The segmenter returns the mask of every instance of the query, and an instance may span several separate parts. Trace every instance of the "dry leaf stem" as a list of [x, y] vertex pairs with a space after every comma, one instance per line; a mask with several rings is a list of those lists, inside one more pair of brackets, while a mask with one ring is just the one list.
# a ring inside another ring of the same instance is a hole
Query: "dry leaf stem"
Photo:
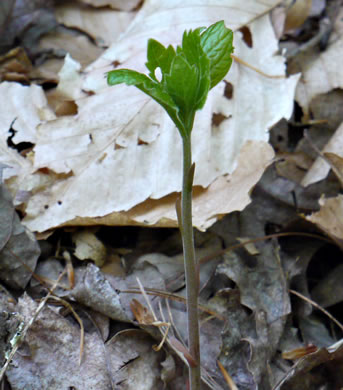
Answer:
[[194, 360], [195, 364], [189, 364], [189, 377], [191, 390], [199, 390], [201, 378], [200, 367], [200, 348], [199, 331], [198, 308], [199, 272], [195, 255], [192, 219], [192, 190], [194, 171], [194, 165], [192, 165], [191, 140], [191, 132], [189, 135], [182, 137], [183, 143], [183, 180], [181, 202], [181, 227], [183, 247], [185, 274], [186, 279], [187, 301], [188, 329], [188, 343], [189, 351]]

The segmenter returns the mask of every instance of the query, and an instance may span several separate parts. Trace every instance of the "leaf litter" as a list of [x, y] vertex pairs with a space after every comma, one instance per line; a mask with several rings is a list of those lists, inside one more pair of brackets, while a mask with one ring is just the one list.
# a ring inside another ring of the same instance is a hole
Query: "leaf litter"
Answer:
[[[165, 18], [164, 10], [155, 9], [152, 2], [146, 2], [127, 29], [103, 56], [88, 67], [80, 88], [92, 95], [75, 100], [79, 110], [76, 116], [65, 116], [52, 121], [41, 122], [37, 128], [37, 139], [34, 149], [34, 170], [48, 169], [47, 176], [57, 174], [67, 175], [64, 180], [57, 179], [53, 185], [35, 192], [25, 205], [26, 223], [32, 230], [44, 231], [62, 224], [72, 224], [96, 218], [103, 218], [101, 224], [125, 224], [128, 219], [132, 224], [176, 226], [176, 217], [173, 204], [175, 199], [164, 199], [165, 207], [161, 209], [163, 202], [159, 201], [150, 215], [145, 210], [151, 207], [143, 202], [170, 196], [180, 190], [180, 144], [172, 124], [154, 103], [123, 86], [111, 89], [106, 87], [103, 75], [118, 62], [123, 66], [130, 67], [131, 63], [143, 65], [147, 35], [159, 37], [166, 25], [160, 21], [157, 26], [153, 26], [160, 14]], [[200, 114], [193, 137], [195, 161], [197, 165], [195, 183], [200, 189], [196, 226], [203, 230], [215, 222], [217, 216], [236, 209], [242, 209], [249, 200], [246, 194], [259, 178], [267, 165], [271, 162], [273, 154], [267, 142], [268, 134], [266, 130], [284, 116], [289, 118], [292, 108], [292, 102], [297, 76], [287, 79], [268, 79], [251, 70], [235, 66], [229, 81], [234, 88], [233, 98], [225, 98], [225, 82], [214, 90], [205, 109]], [[236, 53], [248, 62], [256, 62], [256, 58], [262, 58], [258, 64], [265, 73], [279, 76], [284, 74], [284, 58], [275, 54], [277, 45], [271, 25], [262, 18], [253, 22], [250, 27], [255, 40], [267, 39], [271, 45], [247, 47], [237, 34]], [[230, 6], [222, 9], [237, 23], [233, 28], [238, 28], [252, 19], [251, 14], [239, 13], [237, 20], [232, 15]], [[181, 13], [176, 6], [173, 11], [184, 25], [192, 26], [191, 13]], [[253, 150], [260, 155], [252, 157], [254, 164], [248, 164], [242, 173], [237, 159], [247, 160]], [[162, 35], [171, 43], [175, 43], [182, 32], [169, 28], [169, 34]], [[210, 210], [204, 207], [210, 197], [209, 191], [223, 196], [212, 203]], [[224, 116], [223, 122], [211, 126], [213, 112]], [[97, 189], [97, 196], [103, 196], [100, 202], [90, 202], [92, 189]], [[195, 8], [204, 25], [211, 23], [201, 11], [202, 7]], [[241, 192], [241, 196], [232, 197], [232, 204], [223, 203], [222, 199], [232, 194]], [[101, 177], [109, 177], [112, 171], [117, 172], [114, 185]], [[270, 108], [262, 115], [255, 115], [264, 105]], [[109, 101], [118, 108], [104, 111]], [[233, 132], [237, 134], [228, 143], [226, 134]], [[241, 189], [235, 186], [236, 181], [248, 184]], [[263, 89], [266, 93], [256, 98], [252, 95]], [[168, 153], [168, 147], [175, 144], [175, 153]], [[279, 98], [281, 90], [285, 100], [275, 99], [275, 93]], [[261, 5], [260, 12], [268, 11], [268, 7]], [[93, 187], [88, 186], [89, 178], [95, 183]], [[145, 17], [146, 22], [143, 27], [139, 20]], [[118, 114], [124, 110], [123, 101], [125, 101], [125, 116]], [[168, 166], [168, 177], [163, 173]], [[241, 93], [252, 98], [242, 98]], [[255, 88], [250, 88], [251, 83], [256, 84]], [[207, 145], [211, 145], [211, 149], [207, 151]], [[248, 110], [249, 115], [243, 115]]]
[[[105, 88], [103, 74], [115, 66], [142, 69], [147, 38], [154, 37], [176, 45], [183, 30], [209, 24], [228, 15], [228, 27], [235, 29], [235, 55], [263, 73], [236, 62], [232, 76], [214, 90], [194, 132], [197, 173], [193, 209], [195, 225], [206, 232], [196, 233], [197, 256], [200, 260], [200, 294], [202, 373], [204, 388], [272, 389], [339, 388], [342, 384], [337, 368], [341, 363], [341, 315], [343, 294], [340, 288], [342, 232], [341, 219], [341, 185], [340, 126], [343, 120], [340, 108], [340, 70], [332, 62], [339, 54], [341, 4], [334, 0], [322, 11], [315, 0], [305, 22], [285, 35], [278, 18], [273, 21], [283, 42], [276, 41], [267, 13], [280, 2], [247, 1], [243, 10], [207, 8], [206, 15], [198, 2], [191, 3], [192, 13], [182, 13], [179, 1], [163, 7], [150, 0], [139, 6], [133, 1], [121, 12], [130, 12], [131, 25], [105, 39], [103, 29], [71, 33], [67, 26], [50, 33], [41, 47], [36, 38], [29, 43], [31, 65], [18, 68], [22, 55], [15, 51], [2, 62], [9, 78], [18, 69], [13, 82], [0, 84], [3, 100], [0, 160], [2, 164], [0, 254], [1, 301], [0, 336], [1, 357], [9, 353], [23, 323], [30, 323], [39, 304], [32, 299], [46, 296], [67, 264], [69, 269], [39, 316], [34, 321], [6, 373], [7, 385], [14, 389], [106, 388], [175, 389], [186, 388], [187, 343], [184, 278], [179, 234], [174, 229], [116, 228], [107, 225], [175, 226], [174, 204], [179, 190], [179, 160], [176, 133], [156, 106], [123, 87], [116, 91]], [[284, 58], [277, 53], [278, 44], [289, 48], [288, 72], [302, 75], [296, 90], [298, 76], [276, 79], [265, 75], [284, 76]], [[99, 2], [99, 13], [116, 12], [117, 2]], [[76, 4], [69, 6], [83, 18], [93, 13], [92, 4], [86, 8]], [[325, 17], [334, 28], [325, 45], [322, 26]], [[41, 232], [67, 224], [71, 226], [45, 233], [37, 243], [29, 229]], [[81, 328], [67, 302], [81, 320], [84, 328], [84, 346], [80, 350]], [[182, 27], [173, 27], [164, 15], [172, 12]], [[91, 49], [88, 57], [75, 49], [78, 41]], [[315, 164], [325, 165], [325, 174], [314, 177]], [[133, 303], [144, 313], [145, 320], [133, 313]], [[63, 47], [71, 52], [62, 65]], [[55, 68], [43, 68], [53, 58]], [[163, 347], [157, 352], [152, 348], [163, 341]], [[329, 84], [320, 76], [327, 71]], [[2, 9], [6, 19], [11, 9]], [[293, 111], [294, 95], [299, 105]], [[104, 52], [104, 41], [112, 46]], [[72, 27], [86, 26], [86, 20]], [[308, 176], [312, 182], [302, 186]], [[172, 143], [173, 154], [166, 152]], [[106, 225], [91, 229], [89, 225]]]

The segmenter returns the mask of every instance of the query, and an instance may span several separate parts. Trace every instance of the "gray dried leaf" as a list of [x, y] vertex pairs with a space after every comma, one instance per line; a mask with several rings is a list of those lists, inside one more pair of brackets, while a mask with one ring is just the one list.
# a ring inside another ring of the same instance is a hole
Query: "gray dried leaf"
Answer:
[[75, 270], [75, 287], [64, 295], [74, 298], [77, 301], [107, 316], [112, 319], [126, 322], [130, 322], [130, 318], [123, 308], [119, 294], [116, 290], [117, 286], [112, 286], [99, 269], [99, 268], [91, 263], [89, 263], [86, 268], [79, 268]]
[[[108, 390], [110, 386], [110, 380], [107, 371], [102, 339], [95, 333], [86, 334], [82, 363], [79, 367], [80, 339], [80, 331], [79, 326], [46, 307], [45, 307], [28, 331], [25, 340], [27, 353], [25, 357], [18, 351], [7, 371], [7, 379], [14, 390], [57, 390], [74, 388], [79, 389], [87, 389]], [[34, 314], [38, 304], [26, 295], [18, 301], [18, 311], [24, 316], [26, 323]]]
[[[239, 290], [241, 307], [236, 304], [227, 314], [230, 325], [228, 331], [223, 336], [223, 346], [222, 357], [224, 361], [230, 368], [230, 374], [237, 385], [248, 386], [247, 389], [255, 389], [267, 372], [268, 363], [275, 353], [284, 329], [286, 318], [291, 311], [287, 284], [278, 254], [278, 249], [270, 242], [257, 246], [260, 252], [259, 256], [252, 256], [243, 251], [239, 254], [231, 253], [224, 256], [225, 260], [222, 264], [218, 266], [217, 273], [226, 276], [235, 282]], [[249, 316], [245, 313], [244, 306], [252, 310], [253, 314]], [[226, 357], [224, 350], [230, 353]]]
[[149, 390], [154, 389], [159, 390], [163, 390], [163, 383], [161, 379], [161, 369], [160, 365], [164, 357], [164, 351], [155, 352], [152, 347], [156, 343], [145, 331], [131, 329], [117, 333], [110, 341], [106, 343], [106, 348], [111, 360], [110, 364], [116, 389], [121, 390]]
[[294, 390], [307, 388], [316, 389], [322, 388], [321, 385], [326, 389], [329, 382], [332, 386], [331, 388], [339, 389], [342, 385], [342, 379], [341, 374], [343, 366], [343, 340], [340, 340], [329, 347], [321, 349], [298, 360], [294, 365], [275, 387], [272, 390]]
[[2, 3], [0, 10], [0, 21], [2, 21], [1, 29], [7, 33], [1, 34], [0, 43], [0, 53], [4, 53], [12, 47], [16, 41], [16, 43], [28, 49], [32, 50], [37, 42], [40, 36], [53, 29], [57, 25], [52, 8], [52, 0], [22, 0], [12, 1], [6, 0], [4, 6]]
[[15, 213], [10, 194], [4, 185], [0, 184], [0, 271], [0, 278], [10, 286], [14, 288], [24, 288], [30, 279], [36, 266], [37, 260], [40, 254], [40, 248], [33, 234], [26, 228], [22, 225], [17, 214]]

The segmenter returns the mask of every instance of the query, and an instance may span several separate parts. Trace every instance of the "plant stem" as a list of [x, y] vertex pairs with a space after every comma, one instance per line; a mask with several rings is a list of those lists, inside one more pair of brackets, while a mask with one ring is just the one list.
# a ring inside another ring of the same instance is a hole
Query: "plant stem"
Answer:
[[182, 225], [181, 229], [182, 235], [185, 273], [186, 280], [187, 300], [188, 330], [188, 345], [189, 351], [194, 360], [194, 364], [189, 364], [189, 372], [190, 390], [200, 390], [201, 375], [200, 366], [200, 348], [199, 331], [198, 308], [199, 272], [195, 256], [192, 217], [192, 195], [193, 177], [191, 143], [191, 134], [189, 131], [189, 135], [182, 137], [183, 143], [183, 180], [181, 202], [181, 221]]

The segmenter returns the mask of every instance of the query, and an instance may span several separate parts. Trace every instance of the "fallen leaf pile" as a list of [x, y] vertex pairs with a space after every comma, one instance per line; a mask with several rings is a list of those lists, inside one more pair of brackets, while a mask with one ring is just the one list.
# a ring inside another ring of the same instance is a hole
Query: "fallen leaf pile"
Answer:
[[[150, 0], [146, 2], [129, 24], [128, 14], [112, 11], [106, 14], [109, 19], [113, 13], [113, 25], [117, 26], [117, 31], [98, 31], [103, 36], [117, 36], [109, 48], [80, 74], [81, 66], [68, 56], [59, 75], [59, 83], [55, 93], [64, 101], [74, 102], [77, 107], [77, 114], [58, 117], [43, 115], [48, 109], [48, 100], [44, 103], [44, 90], [38, 89], [33, 97], [25, 86], [14, 92], [16, 98], [22, 100], [28, 97], [35, 107], [16, 107], [14, 102], [1, 110], [0, 115], [17, 119], [12, 126], [16, 133], [13, 142], [30, 142], [34, 144], [30, 158], [25, 158], [26, 167], [18, 163], [14, 166], [11, 154], [2, 156], [3, 162], [17, 172], [4, 172], [16, 199], [19, 192], [30, 192], [30, 196], [20, 207], [25, 210], [24, 224], [32, 230], [42, 232], [58, 226], [100, 224], [113, 225], [134, 224], [160, 226], [176, 226], [175, 193], [180, 191], [181, 175], [181, 142], [173, 124], [158, 105], [142, 94], [123, 85], [109, 89], [104, 76], [114, 65], [140, 70], [144, 67], [147, 38], [161, 38], [163, 44], [178, 44], [184, 29], [211, 24], [221, 15], [236, 33], [235, 53], [246, 62], [258, 67], [265, 75], [236, 63], [225, 80], [210, 95], [205, 108], [196, 119], [193, 132], [194, 158], [196, 165], [195, 184], [197, 188], [194, 201], [195, 216], [194, 225], [203, 230], [212, 225], [219, 215], [242, 209], [249, 203], [248, 194], [272, 160], [273, 152], [268, 143], [268, 130], [282, 118], [289, 118], [292, 112], [294, 91], [299, 76], [285, 77], [284, 58], [277, 54], [277, 42], [267, 15], [263, 17], [276, 3], [254, 5], [254, 0], [239, 11], [229, 4], [211, 14], [205, 13], [202, 2], [189, 4], [190, 13], [179, 2], [171, 3], [167, 9]], [[75, 6], [58, 9], [59, 19], [68, 26], [84, 29], [94, 38], [94, 33], [88, 30], [97, 26], [93, 23], [87, 24], [88, 14], [98, 15], [98, 10], [88, 10], [75, 17]], [[247, 44], [238, 30], [248, 23], [253, 43]], [[29, 129], [35, 134], [26, 134], [27, 129], [19, 123], [28, 115], [34, 123]], [[124, 28], [119, 36], [119, 26]], [[15, 85], [6, 85], [11, 90]], [[119, 23], [125, 15], [125, 22]], [[100, 25], [110, 25], [104, 21]], [[10, 125], [7, 120], [6, 130]]]
[[[204, 389], [283, 390], [341, 388], [343, 300], [342, 278], [343, 216], [343, 159], [342, 26], [343, 7], [340, 1], [305, 0], [187, 1], [136, 0], [22, 1], [4, 0], [0, 6], [0, 215], [0, 378], [9, 389], [83, 389], [160, 390], [187, 389], [187, 366], [191, 361], [187, 348], [187, 322], [182, 247], [174, 204], [180, 195], [182, 163], [181, 140], [171, 120], [158, 105], [139, 90], [122, 85], [107, 87], [106, 73], [112, 69], [129, 68], [145, 73], [147, 39], [155, 38], [165, 45], [179, 45], [183, 31], [213, 24], [222, 19], [234, 32], [234, 61], [229, 74], [210, 93], [205, 107], [197, 114], [192, 135], [195, 169], [193, 213], [196, 253], [200, 263], [199, 311], [200, 315], [202, 380]], [[36, 319], [40, 298], [51, 295]], [[19, 347], [11, 362], [5, 363], [11, 351]], [[32, 321], [32, 325], [23, 336], [21, 329]]]

